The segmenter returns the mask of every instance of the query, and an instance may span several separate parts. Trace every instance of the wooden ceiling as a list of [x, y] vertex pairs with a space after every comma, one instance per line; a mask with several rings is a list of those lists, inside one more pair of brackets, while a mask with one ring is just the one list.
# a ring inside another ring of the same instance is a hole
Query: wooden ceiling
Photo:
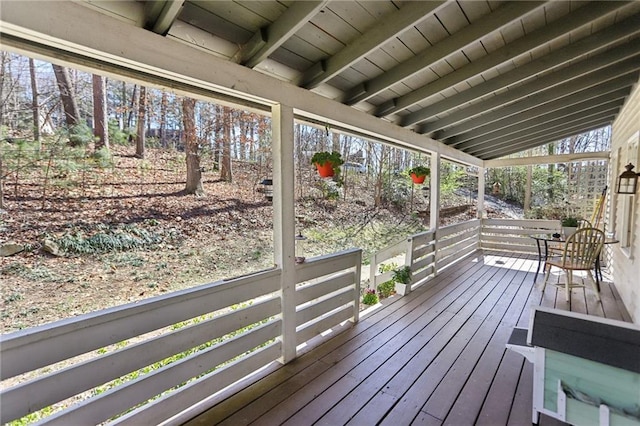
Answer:
[[640, 1], [611, 1], [589, 2], [563, 1], [376, 1], [202, 1], [94, 1], [81, 4], [122, 21], [192, 47], [220, 59], [247, 67], [427, 137], [486, 161], [611, 124], [637, 79], [640, 68]]

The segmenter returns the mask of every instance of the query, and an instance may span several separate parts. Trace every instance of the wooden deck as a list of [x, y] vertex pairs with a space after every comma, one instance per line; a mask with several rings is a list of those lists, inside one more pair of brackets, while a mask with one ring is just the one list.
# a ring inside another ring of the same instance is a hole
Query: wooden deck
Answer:
[[[275, 370], [188, 423], [192, 425], [280, 425], [410, 425], [525, 425], [531, 423], [532, 367], [521, 355], [504, 349], [513, 326], [528, 326], [530, 307], [540, 305], [569, 310], [563, 290], [551, 285], [541, 294], [541, 275], [536, 286], [533, 282], [537, 263], [533, 257], [485, 251], [474, 255], [443, 272], [436, 278], [407, 296], [388, 300], [384, 307], [364, 316], [358, 324], [303, 355], [291, 363]], [[605, 280], [601, 290], [602, 304], [598, 303], [590, 287], [572, 290], [571, 310], [626, 321], [630, 320], [613, 286]], [[542, 416], [541, 425], [557, 424], [553, 419]]]

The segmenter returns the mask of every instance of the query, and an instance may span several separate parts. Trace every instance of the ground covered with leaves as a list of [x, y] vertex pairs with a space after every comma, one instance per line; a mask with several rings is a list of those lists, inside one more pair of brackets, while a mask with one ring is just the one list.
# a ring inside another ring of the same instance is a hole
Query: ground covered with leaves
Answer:
[[[22, 166], [5, 156], [4, 209], [0, 211], [0, 243], [18, 243], [26, 249], [15, 255], [0, 258], [2, 329], [5, 333], [169, 292], [273, 267], [273, 207], [265, 197], [260, 183], [267, 173], [263, 167], [254, 163], [234, 162], [233, 183], [219, 181], [219, 173], [204, 161], [204, 196], [184, 195], [184, 153], [166, 150], [150, 150], [145, 160], [132, 157], [132, 148], [116, 147], [112, 160], [89, 159], [83, 154], [69, 159], [61, 154], [31, 158], [25, 153]], [[296, 225], [309, 239], [306, 245], [308, 257], [354, 247], [364, 248], [365, 256], [424, 228], [424, 217], [414, 213], [425, 209], [424, 201], [416, 194], [403, 204], [389, 201], [385, 207], [374, 207], [371, 177], [355, 173], [346, 176], [346, 195], [341, 191], [338, 199], [327, 199], [326, 183], [318, 178], [309, 165], [298, 171], [296, 186]], [[473, 210], [460, 215], [460, 221], [474, 216]]]

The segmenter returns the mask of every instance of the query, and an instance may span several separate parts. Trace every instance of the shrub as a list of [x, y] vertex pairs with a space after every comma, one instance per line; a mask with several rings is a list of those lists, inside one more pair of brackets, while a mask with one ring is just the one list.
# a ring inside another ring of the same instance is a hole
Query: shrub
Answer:
[[379, 297], [382, 298], [386, 298], [392, 295], [395, 289], [395, 285], [393, 280], [389, 280], [387, 281], [382, 283], [377, 287]]
[[363, 297], [363, 304], [370, 305], [374, 305], [378, 303], [379, 301], [377, 294], [376, 294], [375, 290], [371, 289], [367, 289]]
[[411, 280], [411, 270], [409, 266], [403, 266], [403, 267], [395, 269], [393, 273], [393, 281], [403, 284], [409, 284]]

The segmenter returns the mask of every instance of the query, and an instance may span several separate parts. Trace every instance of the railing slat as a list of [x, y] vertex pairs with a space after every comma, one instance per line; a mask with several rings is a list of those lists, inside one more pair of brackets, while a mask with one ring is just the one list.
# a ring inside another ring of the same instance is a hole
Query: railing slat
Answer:
[[347, 288], [346, 291], [340, 293], [314, 304], [303, 308], [296, 313], [296, 326], [299, 326], [315, 319], [341, 306], [353, 303], [354, 299], [354, 288]]
[[98, 386], [176, 354], [180, 353], [254, 323], [278, 314], [280, 310], [280, 298], [263, 301], [161, 336], [136, 344], [65, 369], [55, 373], [44, 376], [5, 390], [1, 393], [0, 406], [3, 420], [15, 418], [26, 412], [33, 412], [92, 388]]
[[171, 364], [160, 370], [150, 373], [82, 402], [47, 419], [47, 424], [56, 425], [83, 424], [97, 424], [125, 411], [131, 407], [143, 402], [165, 391], [205, 372], [210, 369], [263, 343], [275, 338], [281, 334], [281, 321], [273, 321], [212, 348], [197, 353], [185, 359]]
[[[155, 330], [229, 306], [277, 291], [279, 287], [279, 270], [273, 270], [234, 280], [210, 284], [88, 314], [21, 331], [0, 337], [0, 352], [3, 362], [0, 378], [4, 379], [39, 368]], [[24, 357], [24, 350], [27, 346], [30, 356]]]

